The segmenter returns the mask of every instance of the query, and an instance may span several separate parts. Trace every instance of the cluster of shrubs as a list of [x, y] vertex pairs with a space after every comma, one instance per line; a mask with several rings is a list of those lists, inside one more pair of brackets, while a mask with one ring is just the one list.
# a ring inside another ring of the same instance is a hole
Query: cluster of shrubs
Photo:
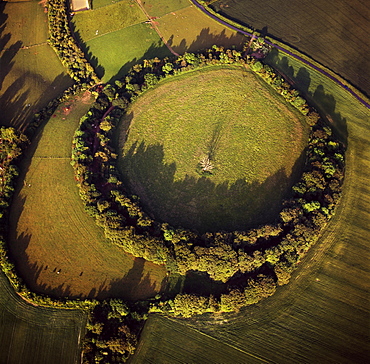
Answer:
[[69, 22], [67, 1], [63, 0], [48, 0], [48, 13], [49, 35], [48, 43], [50, 44], [57, 54], [62, 63], [67, 69], [69, 74], [82, 88], [91, 86], [100, 82], [93, 68], [86, 59], [84, 54], [75, 41], [72, 35]]
[[120, 363], [124, 362], [128, 359], [129, 355], [133, 354], [137, 344], [139, 334], [147, 317], [147, 307], [141, 307], [129, 308], [127, 304], [117, 299], [110, 299], [100, 303], [91, 310], [88, 316], [88, 321], [86, 326], [87, 330], [82, 346], [83, 356], [82, 363]]
[[[275, 82], [275, 89], [288, 91], [283, 96], [293, 102], [298, 99], [295, 106], [304, 114], [311, 129], [308, 143], [306, 165], [300, 181], [294, 186], [292, 198], [285, 201], [280, 215], [275, 224], [263, 226], [246, 231], [208, 233], [201, 235], [194, 231], [174, 227], [154, 221], [142, 211], [137, 197], [129, 195], [117, 172], [114, 146], [111, 140], [114, 129], [129, 103], [136, 99], [141, 93], [157, 84], [162, 78], [209, 65], [242, 64], [246, 63], [240, 52], [215, 46], [205, 53], [197, 54], [188, 53], [173, 60], [147, 60], [141, 65], [134, 66], [125, 79], [98, 89], [97, 101], [82, 120], [74, 138], [72, 163], [86, 209], [104, 229], [106, 236], [129, 253], [166, 266], [169, 271], [185, 274], [190, 271], [206, 272], [213, 280], [227, 283], [229, 292], [217, 297], [202, 297], [191, 295], [179, 295], [173, 300], [156, 303], [151, 310], [160, 310], [178, 315], [188, 316], [189, 312], [234, 311], [272, 294], [277, 286], [288, 283], [293, 270], [312, 244], [317, 240], [322, 229], [331, 217], [340, 196], [344, 170], [344, 147], [332, 134], [331, 130], [314, 110], [308, 108], [307, 103], [284, 81]], [[269, 67], [256, 73], [275, 81], [279, 76], [273, 76]]]

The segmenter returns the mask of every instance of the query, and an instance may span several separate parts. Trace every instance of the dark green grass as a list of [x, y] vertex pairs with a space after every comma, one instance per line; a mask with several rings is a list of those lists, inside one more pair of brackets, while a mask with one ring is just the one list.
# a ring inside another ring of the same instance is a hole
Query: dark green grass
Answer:
[[370, 9], [367, 3], [361, 0], [353, 0], [349, 2], [345, 0], [329, 0], [324, 2], [320, 0], [305, 0], [295, 3], [278, 0], [261, 2], [257, 0], [248, 1], [242, 0], [218, 0], [211, 5], [229, 17], [263, 31], [264, 34], [268, 33], [303, 52], [322, 64], [328, 67], [370, 95], [370, 61], [368, 54], [370, 47], [370, 38], [367, 33], [370, 28]]
[[66, 364], [74, 364], [80, 360], [80, 340], [85, 324], [85, 318], [82, 311], [72, 310], [50, 309], [32, 306], [16, 296], [6, 277], [0, 272], [0, 363], [25, 364], [45, 363]]
[[[124, 177], [133, 192], [140, 197], [145, 208], [157, 218], [175, 225], [201, 230], [242, 229], [274, 219], [279, 210], [282, 198], [288, 195], [292, 181], [300, 175], [301, 155], [306, 144], [307, 128], [302, 117], [292, 110], [271, 90], [255, 76], [241, 67], [214, 67], [190, 73], [167, 80], [141, 97], [130, 108], [123, 123], [120, 148], [124, 147], [120, 167]], [[214, 167], [210, 175], [200, 175], [197, 169], [200, 161], [205, 157], [209, 156]], [[128, 126], [128, 138], [123, 147], [126, 136], [125, 130]]]

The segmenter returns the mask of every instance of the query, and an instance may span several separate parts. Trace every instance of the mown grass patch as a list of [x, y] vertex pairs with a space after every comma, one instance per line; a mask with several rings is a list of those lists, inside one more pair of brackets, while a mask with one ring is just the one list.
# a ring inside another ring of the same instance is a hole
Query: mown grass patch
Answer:
[[85, 320], [84, 314], [80, 311], [76, 310], [58, 310], [32, 306], [24, 301], [14, 293], [13, 289], [2, 272], [0, 272], [0, 363], [19, 363], [23, 364], [46, 363], [73, 364], [79, 361], [80, 357], [80, 348], [79, 343], [81, 335], [84, 330]]
[[132, 66], [144, 59], [150, 59], [156, 57], [162, 58], [171, 55], [168, 49], [164, 46], [157, 33], [150, 28], [148, 24], [137, 24], [126, 28], [122, 29], [91, 40], [86, 43], [86, 47], [88, 58], [96, 67], [98, 75], [106, 82], [110, 80], [119, 78], [125, 76]]
[[178, 10], [174, 13], [170, 13], [156, 20], [160, 31], [170, 46], [177, 52], [181, 54], [186, 51], [193, 52], [209, 48], [213, 45], [228, 47], [235, 47], [241, 48], [246, 39], [245, 36], [229, 29], [207, 16], [198, 9], [191, 5], [191, 6]]
[[[301, 156], [306, 144], [308, 128], [296, 111], [284, 104], [283, 100], [252, 74], [241, 67], [220, 66], [187, 73], [165, 81], [139, 98], [129, 109], [121, 127], [120, 146], [121, 154], [120, 169], [132, 192], [139, 195], [145, 208], [157, 218], [173, 225], [199, 229], [200, 231], [225, 229], [229, 230], [242, 229], [274, 218], [280, 207], [281, 199], [288, 195], [293, 181], [300, 175]], [[199, 165], [204, 158], [209, 158], [213, 167], [209, 175], [200, 175]]]
[[[93, 10], [77, 13], [76, 13], [72, 19], [74, 26], [82, 40], [85, 42], [95, 38], [121, 29], [147, 20], [145, 16], [135, 1], [127, 0], [122, 0], [124, 1], [115, 2], [103, 7], [95, 8]], [[110, 43], [106, 43], [106, 48], [110, 47]]]
[[114, 245], [110, 245], [104, 237], [102, 231], [86, 213], [79, 196], [70, 162], [72, 137], [81, 116], [85, 114], [91, 103], [87, 98], [80, 98], [60, 106], [46, 125], [37, 136], [25, 159], [19, 187], [12, 204], [10, 233], [10, 249], [20, 274], [32, 290], [57, 296], [80, 297], [95, 297], [104, 298], [111, 295], [131, 299], [139, 299], [154, 295], [161, 289], [166, 269], [128, 255]]
[[47, 29], [46, 16], [41, 5], [36, 2], [21, 2], [17, 3], [1, 3], [2, 12], [1, 21], [4, 25], [0, 32], [0, 50], [1, 54], [0, 69], [0, 103], [2, 107], [1, 124], [14, 126], [21, 129], [25, 128], [35, 112], [46, 105], [49, 101], [57, 96], [65, 89], [72, 84], [72, 81], [64, 71], [63, 67], [53, 50], [46, 43], [48, 34]]

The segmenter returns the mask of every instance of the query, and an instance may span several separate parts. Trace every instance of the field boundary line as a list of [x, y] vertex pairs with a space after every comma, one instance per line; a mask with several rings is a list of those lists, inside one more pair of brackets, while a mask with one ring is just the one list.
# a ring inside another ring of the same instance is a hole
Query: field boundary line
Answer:
[[99, 34], [96, 36], [92, 38], [88, 39], [85, 40], [85, 43], [99, 38], [112, 33], [120, 31], [124, 29], [125, 29], [142, 24], [145, 24], [145, 21], [141, 21], [137, 23], [136, 23], [123, 27], [120, 28], [115, 30], [110, 31], [105, 33]]
[[[222, 343], [227, 346], [235, 350], [243, 353], [254, 358], [259, 360], [264, 363], [268, 363], [271, 364], [271, 361], [269, 361], [263, 358], [251, 353], [245, 351], [227, 342], [223, 341]], [[220, 342], [220, 340], [195, 328], [192, 326], [187, 326], [175, 319], [168, 317], [169, 320], [187, 328], [213, 340], [213, 341]]]
[[[347, 91], [366, 107], [370, 110], [370, 103], [366, 100], [364, 96], [358, 94], [360, 93], [354, 86], [355, 90], [345, 84], [342, 80], [345, 81], [341, 76], [337, 75], [335, 76], [333, 75], [325, 69], [326, 67], [322, 65], [318, 66], [313, 63], [314, 61], [310, 61], [295, 53], [277, 44], [267, 40], [264, 42], [285, 53], [289, 55], [325, 76]], [[227, 27], [233, 30], [241, 33], [248, 36], [253, 36], [253, 34], [249, 32], [243, 30], [233, 25], [228, 22], [221, 19], [209, 11], [202, 5], [195, 0], [190, 0], [195, 6], [208, 16]], [[302, 54], [302, 53], [298, 51], [296, 52]], [[335, 73], [331, 71], [333, 74]]]
[[141, 1], [142, 0], [136, 0], [136, 2], [144, 14], [147, 18], [152, 27], [157, 33], [159, 37], [160, 37], [162, 41], [172, 54], [178, 57], [181, 55], [179, 54], [173, 50], [171, 46], [169, 45], [160, 31], [152, 17], [150, 16], [144, 7]]

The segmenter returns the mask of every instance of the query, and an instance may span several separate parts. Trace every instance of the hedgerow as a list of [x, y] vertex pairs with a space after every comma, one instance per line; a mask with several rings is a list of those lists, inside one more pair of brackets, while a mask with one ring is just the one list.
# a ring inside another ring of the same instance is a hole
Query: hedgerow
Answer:
[[100, 82], [100, 81], [93, 68], [86, 59], [84, 54], [77, 44], [73, 37], [70, 27], [68, 16], [68, 3], [64, 0], [48, 0], [47, 6], [48, 12], [49, 37], [48, 42], [57, 54], [63, 65], [67, 70], [69, 74], [82, 88], [91, 86]]

